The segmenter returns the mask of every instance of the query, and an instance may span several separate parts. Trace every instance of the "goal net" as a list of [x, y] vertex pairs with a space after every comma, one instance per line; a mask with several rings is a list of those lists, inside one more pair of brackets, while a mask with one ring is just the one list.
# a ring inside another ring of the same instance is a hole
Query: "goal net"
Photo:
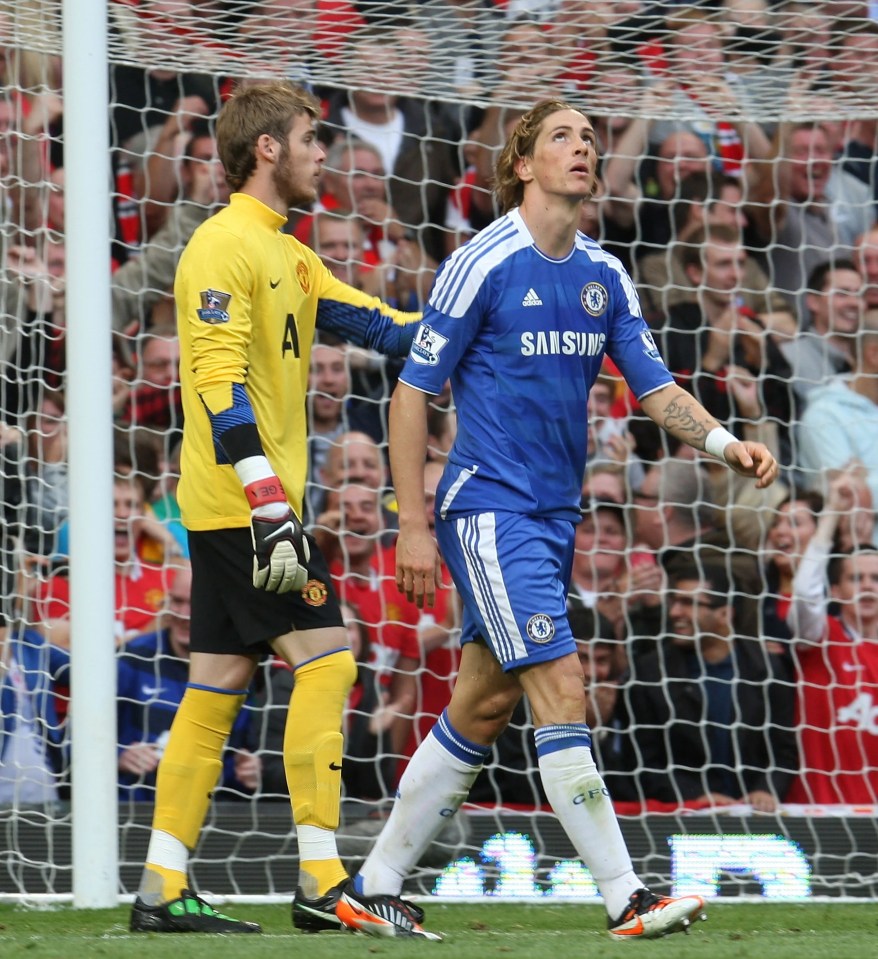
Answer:
[[[314, 247], [335, 274], [408, 310], [422, 307], [438, 262], [496, 217], [490, 170], [511, 124], [538, 99], [557, 96], [583, 110], [596, 128], [601, 179], [581, 223], [630, 272], [654, 340], [676, 378], [739, 436], [768, 443], [784, 465], [781, 482], [763, 492], [704, 458], [688, 458], [646, 419], [610, 363], [590, 398], [589, 457], [571, 595], [596, 751], [640, 876], [657, 888], [730, 897], [874, 896], [877, 892], [878, 730], [878, 619], [874, 607], [875, 534], [878, 314], [878, 25], [874, 3], [734, 0], [695, 3], [558, 0], [109, 0], [109, 105], [111, 163], [112, 307], [114, 470], [147, 522], [117, 515], [117, 528], [147, 578], [127, 576], [117, 610], [121, 893], [135, 892], [149, 833], [155, 765], [182, 688], [187, 546], [176, 506], [180, 429], [172, 291], [175, 263], [192, 232], [227, 198], [212, 139], [217, 111], [240, 83], [278, 77], [306, 85], [321, 98], [327, 156], [318, 204], [291, 213], [287, 230]], [[75, 710], [70, 694], [67, 516], [76, 509], [66, 475], [64, 192], [77, 189], [64, 172], [63, 24], [60, 0], [0, 0], [0, 566], [2, 609], [0, 680], [0, 895], [62, 897], [72, 890], [70, 762]], [[326, 340], [314, 351], [309, 409], [313, 436], [305, 518], [328, 552], [360, 655], [360, 677], [347, 711], [341, 853], [352, 865], [364, 857], [386, 814], [405, 762], [448, 701], [458, 661], [456, 606], [450, 589], [429, 617], [406, 605], [393, 583], [394, 499], [387, 485], [387, 406], [400, 366]], [[411, 892], [448, 898], [595, 899], [596, 887], [551, 814], [539, 781], [531, 715], [522, 704], [463, 809], [433, 843], [410, 881]], [[292, 676], [282, 663], [263, 663], [233, 735], [192, 871], [197, 888], [228, 896], [290, 896], [298, 865], [280, 747]], [[372, 458], [380, 466], [375, 527], [345, 533], [344, 478]], [[441, 468], [455, 431], [453, 396], [440, 396], [430, 407], [430, 458]], [[834, 376], [858, 375], [855, 404], [833, 403]], [[688, 628], [736, 649], [717, 664], [705, 641], [685, 648]]]

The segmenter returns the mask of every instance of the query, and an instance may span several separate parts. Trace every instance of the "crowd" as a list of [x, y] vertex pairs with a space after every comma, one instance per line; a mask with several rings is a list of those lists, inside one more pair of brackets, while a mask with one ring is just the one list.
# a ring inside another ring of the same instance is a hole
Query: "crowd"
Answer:
[[[862, 72], [878, 65], [878, 22], [827, 18], [827, 44], [804, 44], [795, 24], [824, 4], [788, 0], [666, 4], [658, 30], [653, 3], [424, 1], [371, 20], [365, 4], [329, 45], [357, 68], [346, 87], [320, 89], [325, 162], [316, 203], [292, 212], [287, 230], [314, 249], [332, 275], [405, 311], [422, 308], [441, 260], [493, 220], [492, 160], [535, 91], [585, 97], [590, 78], [613, 75], [629, 111], [595, 103], [588, 111], [599, 138], [600, 183], [580, 226], [626, 266], [661, 355], [676, 380], [737, 435], [766, 443], [783, 465], [781, 479], [765, 490], [669, 438], [645, 416], [612, 363], [605, 363], [588, 401], [588, 451], [568, 606], [586, 683], [593, 749], [614, 800], [635, 809], [747, 805], [769, 813], [783, 803], [878, 804], [878, 131], [875, 106], [860, 119], [760, 123], [749, 118], [769, 85], [795, 115], [805, 97], [830, 118], [833, 99], [864, 88]], [[212, 121], [234, 83], [214, 76], [112, 67], [114, 210], [112, 310], [116, 631], [119, 661], [119, 799], [149, 802], [170, 720], [182, 696], [188, 652], [188, 544], [176, 500], [182, 411], [172, 290], [177, 260], [194, 229], [229, 200]], [[63, 115], [59, 62], [5, 45], [0, 60], [0, 196], [5, 213], [0, 239], [0, 542], [2, 683], [0, 697], [0, 802], [65, 798], [69, 787], [69, 490], [66, 470]], [[345, 710], [344, 791], [348, 800], [389, 801], [410, 756], [448, 703], [459, 660], [459, 604], [446, 569], [435, 607], [423, 610], [396, 590], [394, 555], [398, 514], [388, 455], [388, 405], [403, 363], [323, 334], [312, 351], [308, 398], [309, 466], [302, 519], [327, 559], [359, 671]], [[293, 674], [273, 657], [261, 666], [229, 741], [220, 795], [235, 800], [286, 798], [281, 741]], [[527, 707], [522, 705], [470, 795], [473, 802], [524, 808], [545, 805]], [[422, 35], [455, 61], [445, 101], [387, 92]], [[431, 517], [441, 468], [457, 434], [454, 399], [449, 388], [429, 403], [426, 484]], [[589, 21], [575, 56], [552, 57], [553, 43]], [[752, 39], [769, 13], [788, 30], [770, 48]], [[53, 93], [36, 80], [55, 76]]]

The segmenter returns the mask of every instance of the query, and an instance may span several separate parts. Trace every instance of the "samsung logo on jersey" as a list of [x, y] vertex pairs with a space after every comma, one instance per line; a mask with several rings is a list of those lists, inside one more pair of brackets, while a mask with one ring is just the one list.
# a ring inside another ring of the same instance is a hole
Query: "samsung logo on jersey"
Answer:
[[529, 331], [521, 334], [521, 352], [523, 356], [546, 355], [571, 355], [592, 356], [599, 355], [604, 349], [606, 333], [593, 333], [571, 330], [564, 331]]

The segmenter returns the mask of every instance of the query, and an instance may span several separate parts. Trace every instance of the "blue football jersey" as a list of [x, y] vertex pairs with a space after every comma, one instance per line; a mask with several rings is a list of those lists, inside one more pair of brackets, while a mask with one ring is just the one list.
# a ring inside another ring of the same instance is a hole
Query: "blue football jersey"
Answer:
[[539, 252], [518, 210], [513, 210], [493, 223], [442, 262], [401, 377], [408, 386], [436, 395], [450, 379], [459, 427], [437, 495], [437, 509], [442, 517], [497, 510], [578, 520], [587, 448], [587, 399], [606, 353], [616, 364], [638, 399], [673, 382], [642, 315], [634, 285], [619, 260], [580, 233], [570, 254], [560, 261]]

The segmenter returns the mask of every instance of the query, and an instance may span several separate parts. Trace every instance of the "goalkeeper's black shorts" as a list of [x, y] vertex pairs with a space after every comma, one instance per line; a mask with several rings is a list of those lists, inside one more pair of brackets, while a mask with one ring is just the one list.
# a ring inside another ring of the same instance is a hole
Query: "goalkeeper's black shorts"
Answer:
[[253, 549], [249, 527], [209, 531], [189, 532], [192, 584], [190, 646], [192, 652], [245, 655], [271, 652], [268, 641], [295, 630], [305, 630], [343, 626], [342, 615], [326, 562], [313, 538], [306, 533], [310, 550], [308, 581], [303, 589], [280, 594], [253, 587]]

